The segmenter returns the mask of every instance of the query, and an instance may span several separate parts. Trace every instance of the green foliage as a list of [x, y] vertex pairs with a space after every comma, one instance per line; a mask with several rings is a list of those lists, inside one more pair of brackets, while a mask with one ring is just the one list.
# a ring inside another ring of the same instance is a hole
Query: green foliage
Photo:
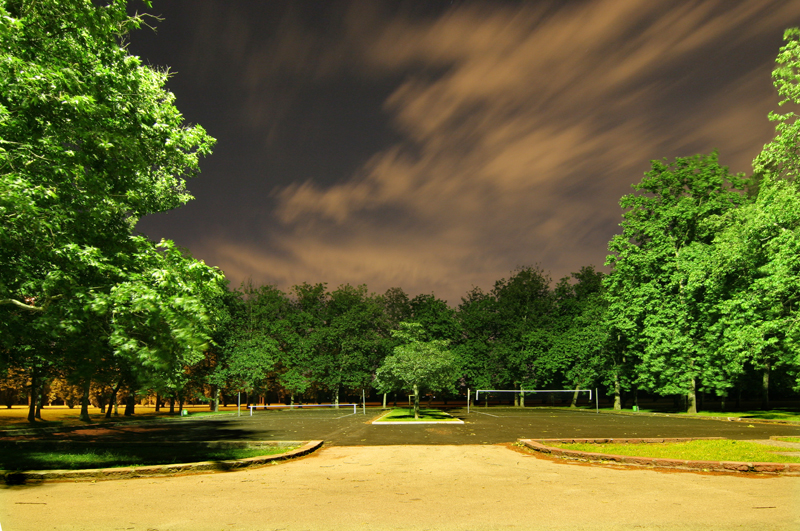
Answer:
[[[800, 122], [796, 113], [791, 111], [783, 113], [770, 112], [769, 119], [776, 123], [776, 137], [766, 145], [753, 162], [754, 175], [758, 181], [767, 176], [796, 183], [800, 170], [800, 152], [797, 139], [800, 132]], [[790, 28], [785, 31], [784, 36], [785, 44], [780, 50], [776, 60], [777, 65], [772, 74], [774, 84], [781, 98], [779, 105], [800, 103], [800, 28]]]
[[199, 156], [209, 154], [214, 141], [200, 126], [187, 127], [174, 104], [175, 97], [164, 87], [170, 74], [141, 64], [140, 59], [129, 55], [124, 42], [125, 35], [142, 24], [140, 17], [128, 17], [124, 0], [112, 0], [101, 6], [86, 0], [1, 0], [0, 5], [0, 264], [0, 346], [15, 365], [30, 365], [33, 351], [60, 370], [80, 374], [75, 380], [87, 381], [103, 367], [128, 365], [129, 386], [136, 387], [142, 381], [166, 380], [182, 373], [184, 366], [198, 361], [215, 325], [207, 312], [209, 301], [221, 293], [222, 273], [188, 257], [168, 241], [156, 245], [131, 233], [140, 216], [174, 208], [191, 199], [184, 181], [198, 172]]
[[609, 342], [606, 314], [607, 305], [602, 284], [603, 274], [588, 266], [568, 277], [562, 278], [554, 289], [554, 306], [549, 324], [546, 328], [538, 328], [526, 334], [527, 350], [531, 353], [536, 371], [543, 383], [562, 378], [556, 385], [568, 385], [576, 388], [588, 386], [616, 369]]
[[[637, 356], [636, 379], [638, 384], [655, 392], [689, 394], [692, 408], [697, 379], [719, 370], [714, 361], [713, 351], [704, 339], [706, 308], [711, 304], [697, 271], [718, 231], [717, 218], [740, 203], [742, 195], [736, 191], [744, 186], [742, 177], [731, 175], [726, 168], [719, 165], [716, 153], [676, 159], [673, 163], [652, 161], [652, 169], [634, 189], [640, 193], [624, 196], [619, 204], [628, 211], [623, 214], [623, 233], [611, 239], [607, 264], [615, 268], [606, 280], [611, 330], [629, 357]], [[729, 384], [723, 379], [706, 378], [706, 384], [713, 383], [722, 388]]]
[[414, 392], [415, 419], [419, 417], [419, 396], [421, 392], [428, 391], [434, 392], [451, 390], [458, 375], [458, 367], [456, 358], [448, 348], [449, 341], [437, 339], [425, 340], [427, 334], [420, 323], [404, 323], [400, 323], [400, 329], [392, 333], [402, 343], [395, 347], [392, 355], [386, 357], [376, 374], [375, 387], [382, 391], [405, 390]]

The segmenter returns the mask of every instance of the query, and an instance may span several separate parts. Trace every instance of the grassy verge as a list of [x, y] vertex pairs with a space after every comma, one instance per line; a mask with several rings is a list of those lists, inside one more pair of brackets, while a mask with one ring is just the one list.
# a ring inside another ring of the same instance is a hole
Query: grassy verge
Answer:
[[[68, 408], [64, 406], [48, 406], [42, 409], [42, 419], [33, 424], [27, 422], [28, 406], [15, 406], [10, 409], [0, 407], [0, 429], [22, 429], [32, 427], [50, 427], [83, 425], [79, 418], [80, 407]], [[122, 414], [124, 408], [120, 408], [120, 415], [106, 418], [99, 408], [89, 407], [89, 413], [92, 424], [101, 424], [111, 422], [135, 422], [145, 420], [170, 419], [181, 419], [180, 412], [176, 406], [175, 413], [170, 414], [168, 407], [156, 412], [154, 407], [136, 405], [134, 416], [126, 417]], [[198, 405], [194, 406], [185, 406], [191, 417], [208, 415], [237, 413], [236, 405], [221, 407], [219, 412], [210, 411], [208, 405]], [[242, 415], [250, 414], [246, 408], [242, 406]]]
[[793, 410], [777, 410], [757, 410], [733, 412], [703, 411], [696, 413], [701, 416], [726, 417], [779, 420], [796, 421], [800, 421], [800, 412]]
[[428, 422], [435, 421], [443, 421], [456, 420], [452, 416], [440, 410], [436, 409], [421, 408], [419, 420], [414, 418], [414, 412], [413, 408], [395, 408], [382, 416], [376, 421], [411, 422], [415, 422], [424, 421]]
[[[800, 422], [800, 411], [796, 408], [777, 408], [769, 410], [722, 411], [700, 411], [690, 416], [698, 416], [713, 417], [754, 419], [783, 420]], [[674, 415], [690, 415], [683, 411], [678, 411], [670, 408], [642, 407], [639, 411], [643, 413], [656, 413]], [[601, 407], [599, 411], [604, 411], [613, 412], [613, 409], [606, 407]], [[633, 411], [628, 407], [622, 410], [628, 413]], [[595, 409], [592, 407], [582, 407], [582, 409]]]
[[772, 447], [750, 442], [729, 440], [700, 440], [691, 442], [669, 443], [652, 443], [630, 444], [609, 443], [605, 444], [583, 443], [546, 443], [550, 446], [571, 450], [619, 455], [687, 460], [716, 461], [760, 462], [787, 462], [796, 463], [800, 462], [800, 457], [780, 455], [774, 452], [784, 452], [792, 450], [786, 448]]
[[796, 437], [787, 436], [783, 437], [776, 437], [776, 440], [787, 442], [798, 443], [800, 443], [800, 437]]
[[72, 449], [68, 452], [21, 451], [4, 449], [0, 458], [0, 469], [17, 471], [28, 470], [82, 469], [142, 466], [211, 461], [220, 461], [253, 457], [283, 454], [298, 447], [273, 447], [230, 449], [176, 449], [168, 447], [150, 448], [131, 445], [125, 448], [110, 448], [84, 447]]

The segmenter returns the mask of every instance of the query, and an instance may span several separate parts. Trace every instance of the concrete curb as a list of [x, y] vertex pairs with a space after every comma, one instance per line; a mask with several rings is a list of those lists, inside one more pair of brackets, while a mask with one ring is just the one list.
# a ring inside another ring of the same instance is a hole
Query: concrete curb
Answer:
[[547, 442], [568, 443], [646, 443], [687, 442], [693, 440], [722, 440], [722, 437], [697, 437], [695, 438], [667, 438], [589, 439], [580, 438], [570, 439], [519, 439], [520, 443], [532, 450], [555, 457], [575, 460], [636, 466], [652, 468], [663, 468], [690, 471], [733, 472], [742, 473], [759, 473], [793, 475], [800, 475], [800, 463], [776, 463], [678, 460], [661, 458], [639, 457], [568, 450], [547, 446]]
[[0, 471], [0, 482], [7, 484], [21, 484], [38, 483], [46, 481], [94, 481], [148, 477], [167, 477], [181, 475], [232, 471], [250, 467], [261, 466], [300, 457], [312, 453], [323, 445], [323, 440], [313, 440], [311, 441], [249, 441], [245, 443], [263, 446], [286, 446], [294, 443], [303, 444], [300, 448], [281, 454], [233, 460], [200, 462], [136, 467], [71, 470], [5, 471]]

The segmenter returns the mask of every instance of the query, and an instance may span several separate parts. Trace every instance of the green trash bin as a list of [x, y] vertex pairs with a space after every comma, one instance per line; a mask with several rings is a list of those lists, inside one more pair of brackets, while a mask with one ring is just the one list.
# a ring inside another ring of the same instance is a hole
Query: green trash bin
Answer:
[[184, 417], [188, 416], [189, 414], [188, 410], [186, 409], [182, 409], [181, 412], [181, 416]]
[[638, 412], [639, 411], [639, 407], [636, 405], [634, 405], [632, 409], [633, 409], [634, 412]]

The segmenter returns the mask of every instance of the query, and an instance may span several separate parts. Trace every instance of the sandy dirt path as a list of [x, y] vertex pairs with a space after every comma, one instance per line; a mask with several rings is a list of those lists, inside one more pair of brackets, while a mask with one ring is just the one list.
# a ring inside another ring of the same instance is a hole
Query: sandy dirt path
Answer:
[[468, 446], [415, 446], [327, 447], [310, 457], [273, 466], [230, 473], [159, 479], [143, 479], [89, 483], [52, 483], [35, 486], [7, 487], [0, 489], [0, 521], [3, 531], [88, 530], [196, 531], [213, 530], [505, 530], [558, 529], [581, 530], [800, 530], [800, 477], [742, 477], [585, 466], [542, 459], [498, 445]]

